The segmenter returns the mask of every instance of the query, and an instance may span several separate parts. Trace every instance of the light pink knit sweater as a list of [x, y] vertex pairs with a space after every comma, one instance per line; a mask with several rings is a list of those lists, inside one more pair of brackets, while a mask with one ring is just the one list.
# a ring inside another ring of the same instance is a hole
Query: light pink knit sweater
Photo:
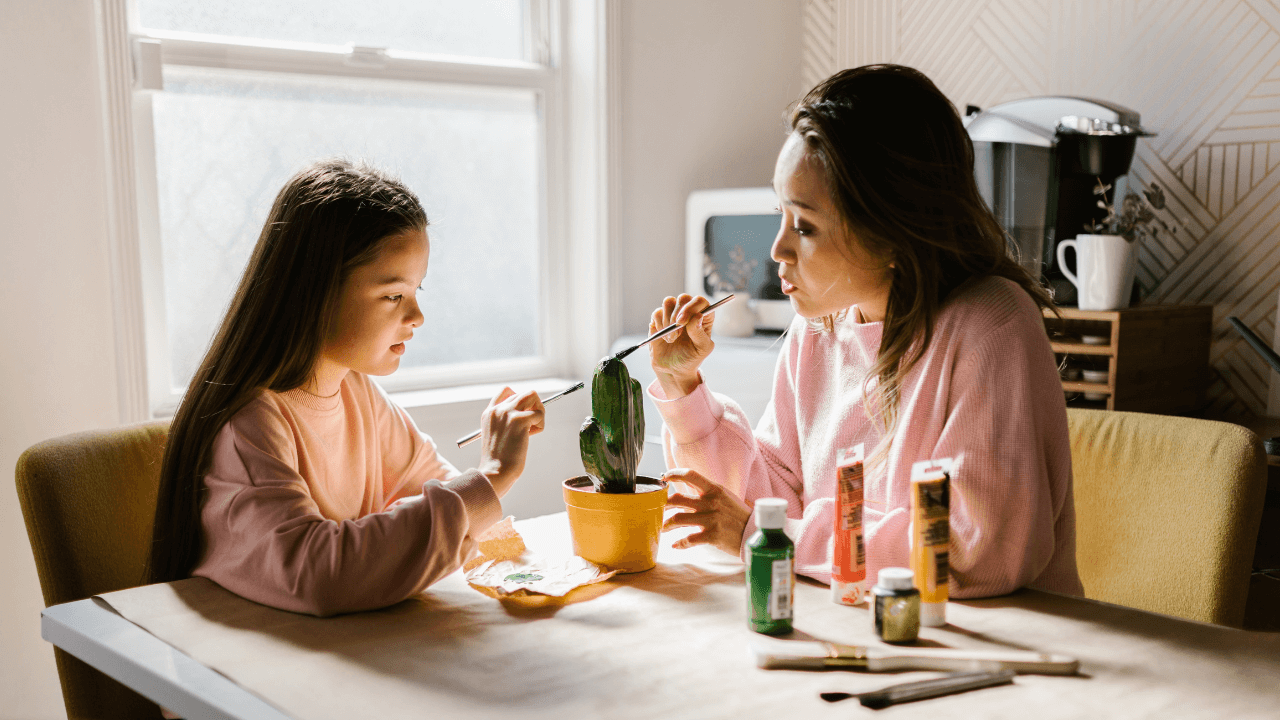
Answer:
[[475, 537], [502, 517], [500, 502], [487, 478], [476, 470], [461, 473], [437, 454], [435, 444], [417, 430], [409, 416], [364, 375], [350, 371], [333, 399], [321, 399], [298, 390], [281, 393], [265, 391], [232, 418], [216, 437], [202, 511], [204, 554], [193, 574], [206, 577], [240, 596], [274, 607], [321, 616], [388, 606], [411, 596], [460, 567], [476, 546]]
[[[1064, 398], [1040, 312], [1029, 296], [1010, 280], [988, 278], [961, 289], [941, 310], [930, 345], [902, 385], [899, 423], [884, 464], [867, 466], [864, 522], [869, 580], [874, 581], [880, 568], [909, 564], [910, 472], [913, 462], [952, 456], [951, 493], [950, 593], [955, 599], [999, 595], [1027, 586], [1079, 595], [1084, 593], [1076, 569], [1071, 463]], [[758, 497], [785, 497], [789, 505], [786, 531], [796, 544], [796, 572], [830, 583], [837, 450], [864, 442], [869, 454], [882, 438], [877, 425], [866, 415], [862, 381], [878, 351], [883, 323], [856, 323], [850, 314], [830, 333], [812, 329], [802, 318], [792, 324], [775, 372], [772, 399], [753, 433], [739, 406], [702, 385], [685, 397], [668, 401], [656, 381], [649, 389], [665, 421], [663, 434], [668, 467], [690, 467], [736, 491], [751, 506]], [[749, 520], [744, 542], [756, 529]]]

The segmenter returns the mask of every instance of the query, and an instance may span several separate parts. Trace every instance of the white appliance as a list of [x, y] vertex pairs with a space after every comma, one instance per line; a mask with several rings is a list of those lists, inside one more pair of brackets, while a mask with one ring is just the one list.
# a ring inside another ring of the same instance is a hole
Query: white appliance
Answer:
[[790, 303], [782, 294], [776, 264], [769, 257], [770, 249], [777, 235], [781, 221], [776, 194], [768, 187], [704, 190], [692, 192], [688, 197], [686, 211], [686, 292], [711, 297], [718, 289], [707, 281], [708, 260], [722, 278], [730, 276], [731, 253], [741, 247], [743, 262], [749, 265], [754, 261], [746, 285], [749, 301], [756, 318], [756, 330], [781, 331], [786, 329], [795, 315]]

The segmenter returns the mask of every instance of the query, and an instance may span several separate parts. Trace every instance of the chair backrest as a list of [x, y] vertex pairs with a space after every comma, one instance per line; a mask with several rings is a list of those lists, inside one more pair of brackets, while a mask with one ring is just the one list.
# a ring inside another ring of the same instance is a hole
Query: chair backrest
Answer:
[[1250, 430], [1230, 423], [1162, 415], [1069, 408], [1068, 412], [1074, 476], [1074, 497], [1077, 531], [1077, 562], [1086, 597], [1188, 619], [1235, 627], [1242, 626], [1252, 560], [1266, 488], [1266, 459], [1260, 440]]
[[[77, 600], [142, 584], [150, 548], [161, 461], [169, 424], [162, 422], [65, 436], [34, 445], [21, 455], [16, 466], [17, 488], [46, 606]], [[161, 717], [157, 706], [66, 653], [54, 649], [69, 718]]]

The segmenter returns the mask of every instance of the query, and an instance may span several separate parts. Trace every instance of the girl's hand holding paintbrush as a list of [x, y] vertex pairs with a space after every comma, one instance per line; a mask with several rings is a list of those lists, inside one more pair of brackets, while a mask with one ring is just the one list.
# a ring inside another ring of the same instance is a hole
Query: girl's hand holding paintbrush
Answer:
[[659, 383], [668, 399], [675, 399], [690, 394], [701, 382], [699, 367], [715, 347], [710, 335], [714, 320], [714, 311], [704, 315], [703, 311], [712, 304], [704, 297], [683, 294], [678, 297], [666, 297], [661, 307], [655, 310], [651, 318], [649, 330], [651, 334], [673, 323], [680, 324], [681, 328], [649, 344], [652, 365]]
[[482, 415], [481, 426], [481, 456], [477, 469], [488, 478], [498, 496], [502, 497], [509, 491], [521, 474], [525, 465], [530, 436], [541, 432], [544, 427], [544, 406], [535, 391], [528, 391], [517, 395], [511, 388], [505, 387], [493, 399]]

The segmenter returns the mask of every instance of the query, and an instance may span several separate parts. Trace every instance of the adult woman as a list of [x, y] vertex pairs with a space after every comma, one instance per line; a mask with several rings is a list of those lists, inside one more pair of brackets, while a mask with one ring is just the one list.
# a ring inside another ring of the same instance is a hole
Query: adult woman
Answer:
[[837, 451], [863, 442], [869, 451], [864, 520], [869, 578], [882, 567], [908, 564], [909, 475], [912, 462], [953, 457], [950, 564], [952, 597], [994, 596], [1028, 585], [1075, 594], [1082, 592], [1075, 564], [1070, 456], [1063, 396], [1040, 310], [1053, 305], [1043, 289], [1007, 253], [1004, 235], [977, 192], [971, 145], [955, 109], [926, 76], [908, 67], [880, 65], [841, 71], [811, 90], [790, 115], [791, 131], [778, 158], [774, 179], [783, 222], [771, 252], [798, 318], [792, 325], [775, 373], [772, 401], [754, 432], [732, 401], [709, 392], [697, 369], [713, 348], [704, 297], [670, 297], [652, 314], [651, 327], [680, 322], [685, 329], [649, 346], [657, 380], [649, 390], [664, 417], [669, 478], [690, 487], [671, 502], [685, 510], [668, 519], [667, 529], [689, 526], [697, 530], [676, 544], [709, 543], [736, 554], [753, 528], [748, 507], [757, 497], [776, 496], [789, 500], [787, 533], [797, 542], [796, 572], [829, 582]]

